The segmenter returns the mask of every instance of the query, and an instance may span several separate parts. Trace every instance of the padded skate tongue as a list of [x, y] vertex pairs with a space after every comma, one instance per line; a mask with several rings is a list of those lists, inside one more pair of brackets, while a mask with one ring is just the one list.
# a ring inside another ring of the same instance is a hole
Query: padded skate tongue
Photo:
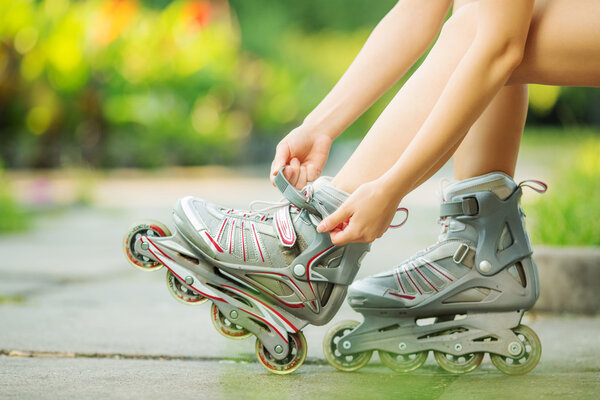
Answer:
[[507, 198], [513, 193], [517, 186], [513, 179], [501, 172], [493, 172], [487, 174], [455, 182], [446, 187], [444, 191], [444, 197], [445, 201], [451, 201], [460, 196], [476, 192], [487, 191], [491, 191], [499, 198], [503, 200]]

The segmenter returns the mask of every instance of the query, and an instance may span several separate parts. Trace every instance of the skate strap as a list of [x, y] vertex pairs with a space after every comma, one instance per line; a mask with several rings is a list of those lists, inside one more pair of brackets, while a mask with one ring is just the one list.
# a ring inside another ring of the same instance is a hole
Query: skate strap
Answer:
[[470, 216], [477, 215], [479, 211], [479, 208], [477, 200], [475, 197], [466, 197], [459, 201], [443, 203], [440, 206], [440, 218], [451, 217], [465, 215]]
[[303, 193], [294, 187], [284, 176], [283, 171], [286, 165], [279, 170], [278, 174], [274, 177], [274, 181], [275, 185], [278, 189], [289, 202], [295, 206], [301, 209], [306, 209], [310, 212], [316, 214], [320, 214], [317, 210], [311, 203], [312, 199], [308, 197]]
[[291, 219], [290, 212], [290, 205], [286, 205], [279, 208], [274, 212], [273, 222], [275, 230], [279, 239], [281, 245], [285, 247], [291, 247], [295, 244], [296, 240], [296, 233]]

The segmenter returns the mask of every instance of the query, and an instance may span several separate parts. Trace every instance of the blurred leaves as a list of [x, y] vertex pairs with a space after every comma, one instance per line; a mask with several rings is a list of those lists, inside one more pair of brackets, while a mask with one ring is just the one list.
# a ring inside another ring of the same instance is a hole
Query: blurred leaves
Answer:
[[[372, 28], [394, 4], [395, 0], [373, 2], [366, 0], [293, 1], [289, 0], [88, 0], [0, 0], [0, 156], [9, 167], [103, 166], [153, 167], [164, 165], [190, 165], [267, 160], [277, 140], [302, 120], [334, 84], [358, 52]], [[600, 101], [596, 93], [580, 89], [560, 89], [535, 86], [531, 90], [531, 119], [541, 122], [566, 123], [594, 123]], [[365, 133], [391, 97], [391, 92], [355, 123], [344, 137], [356, 137]]]

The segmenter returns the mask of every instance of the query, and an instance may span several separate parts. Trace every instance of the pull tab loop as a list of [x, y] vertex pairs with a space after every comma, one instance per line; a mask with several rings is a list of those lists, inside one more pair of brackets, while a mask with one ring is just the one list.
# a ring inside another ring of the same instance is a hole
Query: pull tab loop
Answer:
[[409, 213], [408, 209], [404, 207], [400, 207], [398, 208], [397, 208], [396, 212], [397, 214], [400, 210], [401, 211], [405, 213], [405, 217], [403, 221], [401, 223], [394, 225], [389, 225], [389, 228], [394, 228], [392, 229], [398, 228], [404, 225], [408, 219]]
[[528, 179], [529, 180], [524, 180], [519, 183], [518, 186], [521, 187], [527, 187], [537, 192], [538, 193], [542, 194], [546, 192], [548, 188], [547, 184], [543, 182], [538, 180]]

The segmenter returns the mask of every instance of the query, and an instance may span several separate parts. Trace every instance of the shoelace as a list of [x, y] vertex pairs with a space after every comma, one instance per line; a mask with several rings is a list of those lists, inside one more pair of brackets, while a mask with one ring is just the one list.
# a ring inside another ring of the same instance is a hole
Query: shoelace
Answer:
[[[249, 211], [231, 209], [227, 210], [227, 214], [243, 217], [249, 217], [262, 220], [266, 217], [269, 218], [273, 216], [269, 213], [281, 207], [290, 206], [290, 205], [299, 211], [300, 210], [288, 200], [282, 197], [279, 201], [272, 201], [258, 200], [252, 201], [249, 205]], [[308, 200], [311, 200], [313, 195], [313, 189], [312, 185], [308, 184], [302, 189], [302, 193], [306, 196]], [[259, 205], [265, 205], [261, 208], [255, 208]]]

